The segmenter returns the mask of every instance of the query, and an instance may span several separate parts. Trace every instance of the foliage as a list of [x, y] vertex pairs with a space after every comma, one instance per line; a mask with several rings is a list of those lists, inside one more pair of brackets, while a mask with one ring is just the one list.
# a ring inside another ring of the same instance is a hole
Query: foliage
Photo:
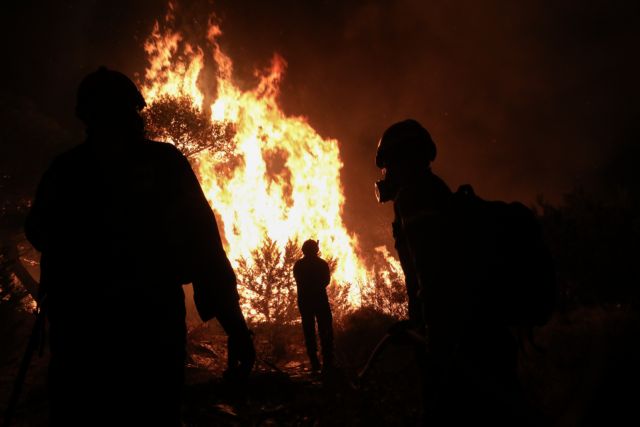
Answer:
[[0, 246], [0, 305], [6, 305], [22, 311], [31, 311], [31, 303], [33, 300], [31, 296], [25, 288], [15, 276], [12, 270], [12, 263], [18, 261], [12, 260], [6, 247]]
[[0, 300], [4, 302], [7, 298], [7, 294], [11, 298], [11, 290], [13, 286], [14, 281], [12, 275], [9, 270], [9, 262], [4, 250], [0, 250]]
[[276, 360], [281, 359], [286, 356], [288, 343], [286, 330], [299, 320], [297, 304], [297, 296], [295, 280], [293, 276], [293, 267], [295, 263], [301, 256], [298, 242], [289, 240], [282, 251], [276, 242], [267, 238], [260, 247], [251, 252], [251, 260], [240, 258], [238, 262], [237, 275], [240, 286], [241, 302], [243, 306], [249, 305], [251, 309], [248, 318], [257, 334], [262, 331], [266, 336], [270, 349], [269, 355]]
[[[282, 251], [272, 239], [267, 238], [259, 248], [253, 251], [251, 260], [239, 258], [237, 271], [242, 293], [243, 305], [252, 307], [252, 312], [248, 317], [254, 321], [274, 325], [292, 324], [299, 320], [295, 279], [292, 273], [294, 264], [302, 255], [297, 241], [289, 240]], [[375, 279], [367, 286], [361, 286], [361, 305], [397, 319], [401, 319], [407, 317], [407, 301], [406, 290], [402, 275], [393, 268], [382, 270], [376, 270]], [[352, 313], [354, 309], [349, 300], [349, 284], [333, 283], [327, 287], [327, 293], [331, 306], [334, 321], [341, 322], [344, 317]], [[329, 257], [324, 259], [328, 262], [332, 275], [337, 265], [337, 260]]]
[[297, 242], [290, 240], [286, 243], [284, 250], [280, 249], [275, 241], [267, 238], [260, 247], [253, 251], [251, 261], [240, 257], [237, 272], [242, 291], [243, 306], [249, 299], [256, 314], [255, 318], [268, 324], [290, 324], [298, 319], [296, 286], [293, 274], [293, 265], [302, 256]]
[[408, 303], [406, 289], [404, 282], [404, 278], [393, 267], [386, 270], [376, 270], [374, 280], [371, 287], [361, 289], [362, 303], [362, 307], [368, 307], [397, 319], [403, 319], [407, 317], [408, 313]]
[[564, 197], [562, 205], [555, 207], [542, 200], [538, 201], [541, 208], [540, 218], [555, 260], [558, 280], [562, 298], [561, 303], [584, 304], [638, 304], [640, 300], [640, 291], [637, 284], [640, 280], [640, 266], [637, 261], [640, 256], [640, 207], [636, 201], [623, 193], [609, 194], [606, 199], [598, 197], [581, 189], [576, 189]]
[[176, 97], [164, 95], [160, 97], [143, 110], [147, 133], [153, 138], [172, 142], [185, 156], [191, 157], [205, 150], [212, 150], [226, 157], [230, 155], [233, 149], [232, 142], [235, 135], [235, 130], [233, 124], [227, 121], [213, 122], [205, 111], [195, 106], [192, 98], [186, 95]]
[[562, 202], [555, 206], [539, 198], [540, 218], [555, 258], [558, 281], [562, 297], [561, 306], [584, 304], [591, 305], [619, 304], [640, 307], [640, 265], [638, 261], [640, 257], [640, 170], [637, 166], [640, 159], [640, 146], [638, 142], [640, 132], [636, 127], [625, 132], [625, 140], [620, 144], [607, 162], [594, 171], [594, 175], [583, 178], [576, 187], [563, 198]]
[[352, 311], [352, 307], [349, 301], [349, 288], [348, 284], [342, 283], [335, 283], [335, 282], [327, 287], [327, 294], [331, 307], [334, 323], [340, 323], [345, 316]]

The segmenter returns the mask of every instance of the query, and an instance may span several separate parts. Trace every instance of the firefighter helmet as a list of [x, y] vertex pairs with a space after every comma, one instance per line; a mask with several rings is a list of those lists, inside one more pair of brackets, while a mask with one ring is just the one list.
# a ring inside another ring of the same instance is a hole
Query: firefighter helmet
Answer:
[[388, 167], [389, 164], [406, 161], [406, 160], [423, 158], [428, 162], [432, 162], [436, 157], [436, 147], [428, 131], [418, 122], [412, 119], [408, 119], [392, 125], [385, 131], [379, 141], [376, 156], [376, 166], [381, 169]]
[[138, 112], [146, 106], [144, 98], [134, 83], [126, 76], [120, 72], [101, 67], [96, 71], [91, 73], [84, 78], [80, 84], [77, 93], [76, 116], [86, 123], [98, 120], [102, 117], [109, 116], [119, 112], [134, 110]]

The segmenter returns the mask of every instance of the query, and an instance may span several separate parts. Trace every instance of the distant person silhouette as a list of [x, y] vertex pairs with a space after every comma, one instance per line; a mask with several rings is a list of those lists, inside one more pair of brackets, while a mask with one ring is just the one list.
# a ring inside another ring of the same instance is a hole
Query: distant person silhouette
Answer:
[[42, 283], [48, 303], [51, 356], [48, 382], [52, 425], [132, 425], [179, 426], [184, 375], [186, 329], [183, 284], [193, 283], [196, 306], [203, 321], [217, 317], [229, 336], [229, 344], [235, 363], [229, 369], [247, 376], [255, 360], [254, 348], [239, 305], [235, 274], [224, 251], [213, 213], [186, 158], [173, 145], [146, 140], [140, 111], [145, 107], [145, 101], [133, 82], [123, 74], [102, 67], [84, 78], [78, 87], [76, 113], [86, 126], [86, 141], [57, 157], [43, 176], [25, 226], [26, 236], [41, 254]]
[[330, 268], [327, 262], [319, 257], [319, 249], [318, 242], [313, 240], [306, 240], [302, 246], [303, 257], [294, 264], [293, 273], [297, 285], [298, 303], [301, 316], [305, 343], [312, 370], [316, 371], [320, 370], [320, 364], [317, 353], [316, 325], [317, 321], [322, 350], [322, 370], [327, 370], [333, 366], [333, 338], [332, 315], [326, 289], [330, 282]]
[[[516, 371], [517, 345], [498, 301], [510, 304], [496, 290], [489, 261], [494, 253], [490, 246], [494, 239], [490, 231], [483, 228], [485, 218], [470, 209], [458, 208], [471, 197], [462, 192], [453, 193], [442, 179], [433, 173], [430, 166], [436, 157], [436, 147], [428, 131], [415, 120], [407, 120], [393, 124], [384, 132], [379, 142], [376, 157], [376, 166], [383, 170], [384, 179], [376, 183], [378, 201], [383, 202], [392, 201], [395, 215], [392, 229], [396, 247], [406, 279], [411, 325], [427, 332], [427, 359], [424, 364], [424, 411], [425, 425], [470, 425], [487, 422], [491, 425], [522, 425]], [[516, 277], [512, 277], [512, 289], [517, 287]]]

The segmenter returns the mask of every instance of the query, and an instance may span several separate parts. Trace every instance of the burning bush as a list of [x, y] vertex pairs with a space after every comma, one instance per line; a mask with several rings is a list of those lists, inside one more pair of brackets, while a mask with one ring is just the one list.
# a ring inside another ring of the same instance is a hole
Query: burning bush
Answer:
[[366, 288], [362, 295], [362, 307], [370, 307], [380, 312], [398, 319], [402, 319], [407, 317], [408, 311], [406, 288], [401, 278], [397, 278], [390, 282], [383, 281], [380, 276], [376, 276], [373, 288]]
[[[289, 239], [282, 250], [274, 240], [267, 238], [258, 249], [252, 251], [251, 259], [239, 258], [237, 272], [240, 289], [242, 305], [248, 313], [248, 318], [255, 328], [268, 336], [268, 341], [272, 347], [271, 352], [276, 359], [283, 357], [286, 353], [287, 341], [291, 326], [299, 324], [300, 317], [297, 305], [297, 288], [293, 273], [293, 267], [296, 261], [302, 257], [299, 241]], [[348, 297], [349, 287], [332, 283], [327, 289], [334, 317], [339, 322], [350, 309]], [[333, 273], [337, 264], [335, 259], [329, 258], [327, 261]]]
[[[298, 323], [300, 319], [297, 306], [297, 293], [295, 280], [293, 276], [293, 267], [296, 261], [302, 257], [299, 241], [295, 240], [288, 240], [283, 250], [279, 248], [277, 243], [268, 237], [260, 247], [252, 252], [251, 260], [239, 258], [237, 272], [241, 290], [243, 307], [248, 309], [248, 317], [254, 323], [264, 323], [273, 325]], [[333, 316], [338, 320], [352, 310], [349, 300], [349, 286], [333, 282], [326, 290], [331, 304]], [[377, 297], [370, 296], [371, 305], [383, 311], [389, 304], [380, 303]], [[332, 273], [336, 270], [337, 261], [332, 258], [326, 258]]]
[[[371, 308], [379, 312], [392, 317], [397, 320], [406, 318], [408, 314], [408, 303], [404, 275], [399, 262], [392, 258], [386, 247], [378, 247], [376, 250], [376, 257], [375, 262], [376, 268], [373, 283], [368, 286], [361, 287], [361, 306]], [[387, 268], [379, 268], [384, 265]]]
[[295, 281], [292, 271], [294, 263], [300, 256], [299, 245], [292, 241], [288, 241], [283, 251], [278, 247], [277, 243], [268, 237], [257, 249], [253, 250], [251, 259], [239, 258], [237, 272], [240, 289], [242, 306], [249, 311], [248, 319], [257, 333], [266, 335], [266, 343], [271, 348], [267, 351], [276, 361], [286, 356], [288, 343], [286, 330], [299, 318], [297, 311], [297, 297]]
[[239, 258], [237, 272], [241, 289], [243, 306], [250, 307], [249, 318], [254, 321], [277, 325], [291, 324], [298, 319], [296, 286], [293, 274], [293, 265], [302, 256], [297, 242], [289, 240], [285, 246], [284, 250], [280, 249], [275, 241], [267, 238], [262, 245], [253, 251], [251, 261], [244, 258]]

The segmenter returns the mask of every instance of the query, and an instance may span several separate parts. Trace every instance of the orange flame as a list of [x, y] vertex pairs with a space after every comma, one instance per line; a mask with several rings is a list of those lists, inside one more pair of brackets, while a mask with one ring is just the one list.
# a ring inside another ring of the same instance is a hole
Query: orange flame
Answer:
[[[259, 83], [253, 90], [243, 91], [233, 82], [233, 62], [221, 49], [216, 39], [222, 34], [219, 26], [211, 24], [207, 36], [207, 43], [216, 65], [216, 97], [209, 106], [212, 121], [231, 121], [236, 127], [234, 155], [240, 160], [220, 174], [219, 156], [209, 152], [201, 152], [194, 163], [204, 192], [221, 222], [228, 256], [236, 268], [239, 257], [251, 260], [251, 254], [268, 236], [283, 248], [288, 239], [303, 241], [309, 238], [319, 239], [323, 254], [338, 260], [332, 283], [349, 287], [349, 302], [354, 306], [360, 304], [360, 287], [371, 283], [373, 276], [358, 255], [358, 238], [346, 230], [342, 219], [344, 196], [340, 176], [342, 165], [337, 139], [323, 139], [304, 118], [284, 115], [277, 102], [280, 82], [287, 64], [282, 57], [275, 55], [268, 71], [256, 74]], [[142, 91], [149, 105], [162, 96], [189, 96], [198, 110], [205, 108], [205, 98], [197, 83], [205, 69], [203, 49], [185, 42], [179, 32], [169, 28], [162, 31], [157, 21], [145, 45], [149, 60]], [[172, 6], [164, 21], [171, 27], [174, 11]], [[395, 260], [385, 252], [386, 259]]]

